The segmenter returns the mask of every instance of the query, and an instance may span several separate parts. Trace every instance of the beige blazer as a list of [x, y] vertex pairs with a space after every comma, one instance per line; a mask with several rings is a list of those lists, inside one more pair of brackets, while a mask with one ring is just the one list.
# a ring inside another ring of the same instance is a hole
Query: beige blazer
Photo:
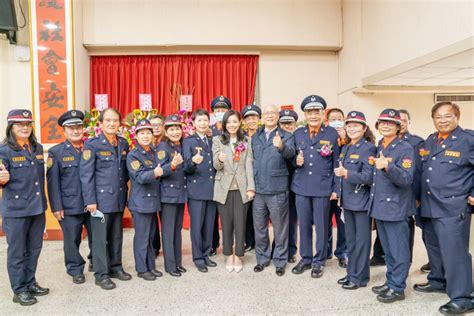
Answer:
[[[217, 171], [215, 178], [214, 191], [214, 201], [225, 204], [232, 180], [235, 176], [244, 203], [248, 202], [247, 193], [248, 190], [255, 190], [255, 187], [253, 175], [253, 157], [250, 138], [246, 145], [246, 149], [241, 154], [239, 162], [233, 162], [233, 152], [230, 142], [227, 146], [221, 143], [220, 136], [215, 136], [213, 139], [213, 145], [212, 149], [213, 155], [213, 163], [214, 167]], [[221, 151], [225, 153], [227, 157], [223, 164], [218, 160], [218, 156]]]

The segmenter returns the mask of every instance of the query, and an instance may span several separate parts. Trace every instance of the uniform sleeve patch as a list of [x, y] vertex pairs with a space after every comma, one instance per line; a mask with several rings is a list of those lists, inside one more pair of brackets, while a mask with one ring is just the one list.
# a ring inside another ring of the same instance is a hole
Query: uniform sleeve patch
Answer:
[[407, 169], [411, 168], [412, 164], [412, 160], [410, 159], [404, 159], [403, 158], [402, 163], [403, 168]]
[[139, 169], [141, 164], [140, 163], [138, 160], [135, 160], [131, 162], [131, 166], [134, 171], [140, 170]]
[[91, 150], [85, 150], [84, 149], [83, 154], [82, 156], [84, 160], [88, 161], [91, 157]]

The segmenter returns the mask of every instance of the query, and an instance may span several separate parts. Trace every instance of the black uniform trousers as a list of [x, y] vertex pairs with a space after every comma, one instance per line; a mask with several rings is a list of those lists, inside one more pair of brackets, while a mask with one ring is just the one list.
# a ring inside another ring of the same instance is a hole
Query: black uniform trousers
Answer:
[[184, 204], [176, 204], [162, 203], [161, 219], [162, 229], [162, 242], [164, 258], [165, 272], [175, 272], [179, 266], [182, 266], [182, 242], [181, 231], [183, 226]]
[[91, 225], [93, 238], [92, 243], [92, 258], [95, 278], [100, 281], [109, 277], [109, 273], [121, 271], [123, 270], [122, 263], [122, 254], [123, 232], [122, 222], [123, 212], [117, 212], [115, 213], [108, 213], [104, 214], [104, 222], [99, 218], [91, 216]]
[[472, 285], [472, 260], [469, 250], [470, 227], [471, 219], [471, 213], [467, 212], [457, 216], [442, 218], [422, 218], [426, 246], [431, 267], [431, 271], [428, 276], [429, 283], [435, 288], [446, 289], [448, 295], [451, 300], [460, 306], [465, 307], [470, 307], [472, 303], [471, 299]]
[[156, 268], [155, 261], [155, 250], [153, 246], [153, 242], [156, 235], [156, 226], [157, 222], [156, 217], [157, 213], [145, 213], [133, 212], [132, 215], [135, 232], [133, 242], [133, 247], [135, 263], [135, 268], [136, 272], [141, 273], [148, 272]]
[[347, 250], [345, 230], [344, 228], [345, 224], [342, 219], [341, 215], [342, 211], [338, 204], [338, 200], [331, 200], [330, 205], [329, 212], [328, 249], [327, 258], [331, 257], [333, 254], [333, 229], [332, 220], [334, 216], [336, 220], [337, 230], [337, 237], [336, 248], [334, 251], [334, 255], [339, 259], [345, 259], [347, 255]]
[[371, 218], [368, 216], [367, 211], [353, 211], [345, 209], [344, 211], [345, 225], [345, 233], [347, 245], [347, 253], [348, 257], [347, 274], [350, 281], [359, 286], [364, 286], [369, 282], [370, 274], [370, 263], [371, 235]]
[[155, 213], [156, 232], [153, 239], [153, 247], [155, 250], [156, 255], [158, 255], [160, 251], [161, 247], [160, 225], [161, 220], [160, 222], [159, 217], [160, 219], [160, 213], [157, 214]]
[[188, 209], [190, 217], [190, 231], [192, 247], [192, 253], [193, 261], [197, 267], [205, 267], [205, 260], [209, 255], [211, 250], [214, 225], [216, 214], [216, 202], [207, 200], [200, 200], [188, 199]]
[[12, 291], [16, 294], [26, 291], [29, 286], [33, 285], [36, 281], [35, 276], [39, 257], [41, 252], [43, 241], [43, 235], [45, 228], [45, 213], [33, 216], [19, 217], [3, 217], [2, 227], [5, 233], [8, 246], [7, 253], [7, 267]]
[[63, 219], [59, 221], [63, 234], [63, 241], [64, 257], [67, 273], [71, 276], [82, 275], [84, 271], [85, 262], [79, 251], [82, 238], [83, 227], [86, 227], [88, 238], [89, 254], [87, 259], [92, 260], [92, 240], [93, 238], [91, 230], [90, 212], [83, 213], [85, 214], [69, 215], [65, 215]]

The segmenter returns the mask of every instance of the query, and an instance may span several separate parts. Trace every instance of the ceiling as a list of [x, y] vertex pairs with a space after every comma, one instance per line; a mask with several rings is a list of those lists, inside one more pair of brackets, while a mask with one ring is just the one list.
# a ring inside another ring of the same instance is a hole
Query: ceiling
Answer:
[[417, 87], [430, 86], [474, 86], [474, 49], [470, 49], [465, 51], [436, 61], [392, 76], [372, 83], [372, 85], [395, 86], [413, 86]]

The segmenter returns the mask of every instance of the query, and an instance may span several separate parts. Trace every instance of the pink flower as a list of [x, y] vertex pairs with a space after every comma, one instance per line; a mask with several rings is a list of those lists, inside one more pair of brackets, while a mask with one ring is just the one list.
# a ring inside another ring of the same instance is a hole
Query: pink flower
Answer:
[[317, 150], [319, 151], [321, 156], [323, 157], [327, 157], [331, 155], [333, 151], [332, 149], [332, 145], [330, 145], [326, 144], [322, 146], [321, 149]]

